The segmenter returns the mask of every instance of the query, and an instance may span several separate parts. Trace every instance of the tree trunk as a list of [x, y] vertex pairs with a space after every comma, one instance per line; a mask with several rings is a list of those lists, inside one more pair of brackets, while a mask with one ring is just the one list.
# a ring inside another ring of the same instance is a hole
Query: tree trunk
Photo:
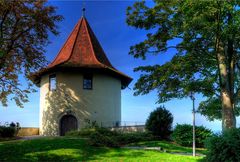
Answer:
[[236, 120], [234, 112], [234, 108], [232, 103], [231, 101], [230, 92], [224, 88], [224, 89], [221, 90], [222, 109], [222, 130], [224, 131], [231, 128], [236, 128]]
[[235, 128], [236, 126], [236, 120], [235, 116], [234, 111], [233, 93], [231, 93], [231, 86], [230, 88], [231, 83], [230, 83], [231, 81], [228, 76], [230, 75], [230, 70], [229, 72], [228, 67], [226, 57], [221, 47], [220, 47], [217, 54], [219, 66], [219, 70], [220, 84], [221, 92], [222, 110], [222, 130], [224, 131], [231, 128]]
[[[215, 49], [217, 62], [218, 62], [219, 80], [220, 90], [221, 94], [222, 110], [222, 129], [223, 131], [227, 130], [231, 128], [235, 128], [236, 126], [236, 120], [234, 112], [234, 69], [233, 48], [233, 43], [232, 39], [228, 38], [228, 42], [227, 53], [225, 53], [224, 46], [224, 45], [221, 41], [221, 31], [220, 22], [222, 22], [221, 17], [221, 7], [220, 3], [218, 3], [218, 7], [217, 22]], [[232, 17], [230, 13], [228, 16], [228, 22], [230, 26], [232, 22]]]
[[[231, 128], [235, 128], [236, 126], [236, 118], [234, 112], [234, 80], [235, 64], [235, 60], [233, 42], [233, 35], [228, 34], [227, 45], [227, 50], [222, 50], [225, 48], [224, 47], [223, 43], [221, 43], [219, 35], [218, 36], [218, 56], [220, 80], [221, 80], [220, 85], [221, 90], [222, 110], [222, 129], [223, 131], [227, 130]], [[228, 24], [230, 28], [233, 24], [232, 20], [232, 16], [230, 12], [228, 14]]]

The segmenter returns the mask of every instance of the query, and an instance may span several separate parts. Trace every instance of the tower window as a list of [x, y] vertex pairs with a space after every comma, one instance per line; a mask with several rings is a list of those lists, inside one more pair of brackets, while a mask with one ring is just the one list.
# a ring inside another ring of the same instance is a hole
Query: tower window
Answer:
[[91, 90], [92, 88], [92, 75], [84, 75], [83, 78], [83, 89], [86, 89]]
[[56, 90], [56, 74], [51, 74], [53, 75], [49, 75], [49, 90], [51, 91]]

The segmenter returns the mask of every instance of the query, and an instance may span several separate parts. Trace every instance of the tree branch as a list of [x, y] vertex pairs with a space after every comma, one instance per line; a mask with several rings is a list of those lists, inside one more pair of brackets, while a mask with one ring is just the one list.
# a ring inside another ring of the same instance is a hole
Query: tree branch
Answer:
[[[10, 11], [10, 9], [7, 9], [5, 13], [3, 16], [1, 23], [0, 23], [0, 30], [2, 31], [0, 33], [1, 35], [0, 35], [1, 36], [1, 39], [3, 38], [3, 24], [4, 24], [4, 22], [6, 19], [8, 14], [9, 14]], [[1, 44], [0, 44], [1, 45]], [[1, 46], [0, 47], [1, 47]]]

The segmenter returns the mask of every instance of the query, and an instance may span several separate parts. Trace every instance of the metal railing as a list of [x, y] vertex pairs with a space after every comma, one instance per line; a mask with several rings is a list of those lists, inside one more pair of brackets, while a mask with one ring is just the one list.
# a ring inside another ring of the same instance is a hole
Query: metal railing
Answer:
[[99, 126], [104, 127], [128, 127], [135, 126], [133, 127], [140, 126], [144, 126], [145, 124], [145, 122], [133, 121], [104, 121], [106, 122], [101, 122]]

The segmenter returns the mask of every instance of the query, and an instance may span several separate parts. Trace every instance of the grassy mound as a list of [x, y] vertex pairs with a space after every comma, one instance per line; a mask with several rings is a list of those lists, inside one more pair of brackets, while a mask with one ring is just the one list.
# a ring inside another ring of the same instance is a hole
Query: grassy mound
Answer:
[[97, 147], [89, 146], [85, 139], [70, 137], [54, 137], [50, 138], [45, 138], [30, 140], [22, 140], [14, 141], [0, 142], [0, 161], [12, 161], [10, 162], [19, 161], [56, 161], [172, 161], [170, 162], [179, 161], [183, 162], [196, 161], [202, 158], [200, 157], [194, 158], [190, 156], [176, 155], [155, 151], [137, 150], [118, 148]]

